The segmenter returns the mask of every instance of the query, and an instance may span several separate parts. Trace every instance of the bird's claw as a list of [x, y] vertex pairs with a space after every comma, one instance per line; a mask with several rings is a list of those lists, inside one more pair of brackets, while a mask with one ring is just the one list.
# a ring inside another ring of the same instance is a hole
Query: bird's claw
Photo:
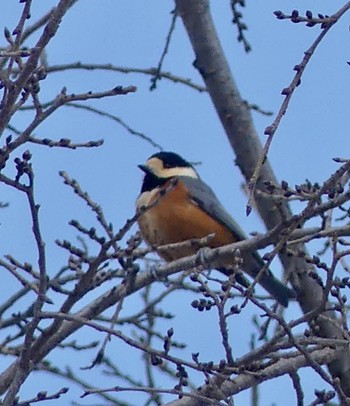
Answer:
[[211, 264], [208, 258], [212, 250], [211, 249], [207, 247], [203, 247], [198, 250], [197, 255], [198, 265], [200, 265], [207, 269], [211, 267]]
[[163, 276], [159, 274], [159, 269], [158, 271], [159, 265], [157, 264], [150, 266], [150, 273], [155, 280], [156, 281], [165, 283], [169, 281], [168, 280], [167, 276]]

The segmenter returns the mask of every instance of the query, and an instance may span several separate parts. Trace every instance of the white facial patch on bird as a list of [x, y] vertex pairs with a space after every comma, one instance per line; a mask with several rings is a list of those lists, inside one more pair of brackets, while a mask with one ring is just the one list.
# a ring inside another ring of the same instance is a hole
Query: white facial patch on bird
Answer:
[[186, 176], [194, 178], [199, 178], [197, 173], [191, 166], [181, 167], [165, 168], [162, 160], [158, 158], [151, 158], [146, 162], [146, 166], [150, 168], [155, 175], [160, 178], [169, 178], [177, 176]]

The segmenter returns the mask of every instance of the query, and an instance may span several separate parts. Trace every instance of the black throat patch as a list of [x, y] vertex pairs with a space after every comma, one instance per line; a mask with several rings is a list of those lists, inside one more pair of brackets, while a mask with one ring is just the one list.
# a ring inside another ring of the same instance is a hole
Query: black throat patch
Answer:
[[158, 177], [155, 175], [151, 173], [147, 173], [144, 178], [141, 190], [141, 193], [150, 191], [158, 187], [164, 186], [171, 178], [164, 178]]

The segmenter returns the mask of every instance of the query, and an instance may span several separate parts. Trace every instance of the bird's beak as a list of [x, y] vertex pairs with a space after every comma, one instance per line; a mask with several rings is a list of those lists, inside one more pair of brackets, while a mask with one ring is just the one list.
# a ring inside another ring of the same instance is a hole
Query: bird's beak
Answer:
[[138, 167], [146, 174], [153, 174], [153, 173], [152, 169], [148, 166], [143, 164], [138, 165]]

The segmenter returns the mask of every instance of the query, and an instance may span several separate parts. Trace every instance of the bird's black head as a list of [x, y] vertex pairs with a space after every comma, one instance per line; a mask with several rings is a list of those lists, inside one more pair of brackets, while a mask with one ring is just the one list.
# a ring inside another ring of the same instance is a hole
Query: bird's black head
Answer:
[[139, 168], [145, 172], [145, 176], [141, 192], [149, 191], [155, 188], [163, 185], [170, 179], [179, 176], [186, 176], [198, 178], [198, 174], [197, 173], [191, 164], [179, 155], [173, 152], [162, 151], [152, 155], [147, 161], [145, 165], [139, 165]]
[[192, 165], [187, 161], [179, 155], [173, 152], [166, 151], [162, 151], [154, 154], [149, 159], [155, 158], [161, 161], [164, 169], [175, 168], [181, 168], [192, 167]]

